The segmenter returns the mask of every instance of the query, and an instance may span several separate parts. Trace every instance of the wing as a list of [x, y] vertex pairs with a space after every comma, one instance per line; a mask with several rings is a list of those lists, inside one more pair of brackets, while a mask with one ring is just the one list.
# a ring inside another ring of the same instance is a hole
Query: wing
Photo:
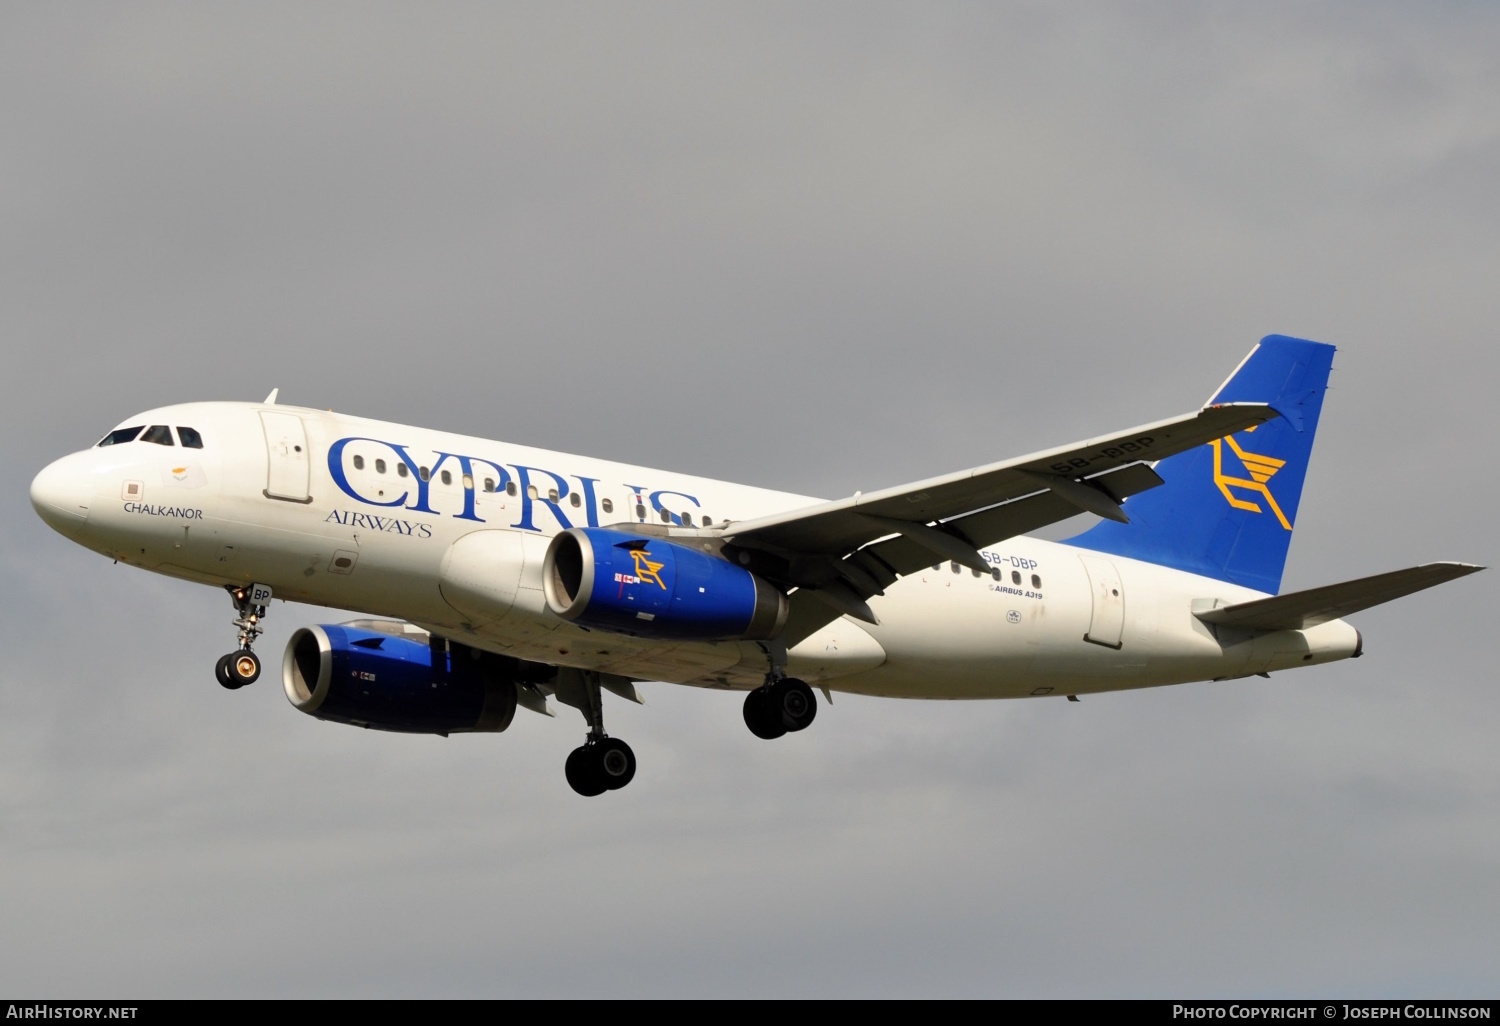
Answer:
[[1210, 406], [1198, 412], [1023, 457], [780, 514], [727, 525], [723, 531], [726, 557], [779, 584], [795, 587], [787, 644], [793, 644], [843, 613], [877, 622], [865, 599], [881, 593], [899, 577], [941, 560], [951, 560], [985, 573], [990, 569], [977, 549], [1086, 511], [1124, 522], [1123, 499], [1162, 483], [1145, 461], [1155, 461], [1270, 420], [1278, 415], [1266, 404], [1235, 403]]

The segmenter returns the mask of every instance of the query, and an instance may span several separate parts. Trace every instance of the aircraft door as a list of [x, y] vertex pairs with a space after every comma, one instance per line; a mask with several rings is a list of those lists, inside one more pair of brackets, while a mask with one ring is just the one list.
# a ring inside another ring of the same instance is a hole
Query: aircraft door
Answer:
[[263, 494], [268, 498], [303, 503], [312, 502], [309, 492], [310, 462], [305, 430], [301, 417], [289, 413], [262, 411], [260, 415], [266, 440], [268, 456], [268, 470], [267, 485]]
[[1090, 626], [1084, 637], [1084, 641], [1115, 649], [1122, 648], [1124, 613], [1123, 585], [1117, 569], [1111, 561], [1097, 557], [1079, 555], [1090, 582], [1092, 604]]

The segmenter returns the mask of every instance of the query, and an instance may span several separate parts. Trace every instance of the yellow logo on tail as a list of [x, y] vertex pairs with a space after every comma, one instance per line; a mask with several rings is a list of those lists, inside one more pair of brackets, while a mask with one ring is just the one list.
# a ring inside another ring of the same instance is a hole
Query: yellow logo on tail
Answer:
[[[1214, 481], [1232, 507], [1257, 513], [1264, 512], [1255, 501], [1238, 498], [1231, 492], [1231, 488], [1239, 488], [1257, 493], [1262, 496], [1283, 527], [1289, 531], [1293, 529], [1268, 488], [1268, 482], [1284, 466], [1286, 461], [1272, 457], [1244, 451], [1231, 436], [1212, 441]], [[1249, 474], [1249, 479], [1227, 476], [1223, 471], [1222, 443], [1227, 443]], [[1253, 426], [1247, 432], [1254, 432]]]
[[661, 579], [658, 572], [664, 566], [664, 562], [656, 562], [649, 559], [649, 554], [643, 549], [632, 549], [631, 554], [634, 560], [636, 576], [642, 581], [651, 581], [666, 591], [664, 583]]

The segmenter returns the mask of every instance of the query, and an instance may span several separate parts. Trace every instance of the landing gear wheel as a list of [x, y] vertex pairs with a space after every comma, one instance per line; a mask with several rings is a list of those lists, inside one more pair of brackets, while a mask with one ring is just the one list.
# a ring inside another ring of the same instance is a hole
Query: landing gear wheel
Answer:
[[572, 751], [565, 762], [565, 774], [569, 784], [577, 793], [586, 797], [592, 797], [601, 794], [608, 788], [600, 762], [594, 756], [593, 749], [598, 746], [584, 745]]
[[630, 747], [624, 742], [616, 738], [604, 738], [593, 746], [592, 756], [598, 765], [600, 777], [608, 790], [616, 790], [624, 787], [632, 780], [636, 769], [636, 759]]
[[229, 664], [234, 655], [221, 656], [216, 664], [215, 675], [218, 682], [224, 688], [233, 690], [243, 686], [230, 676]]
[[810, 725], [815, 717], [817, 709], [816, 699], [811, 689], [805, 682], [795, 678], [784, 678], [770, 687], [770, 703], [779, 712], [782, 724], [788, 732], [800, 731]]
[[234, 689], [256, 682], [262, 670], [260, 660], [252, 651], [242, 650], [223, 657], [221, 662], [224, 667], [223, 673], [232, 683]]
[[744, 718], [747, 726], [753, 734], [762, 739], [771, 740], [783, 736], [787, 731], [779, 711], [773, 704], [770, 687], [762, 687], [748, 692], [744, 705]]
[[597, 796], [605, 791], [623, 788], [633, 779], [636, 769], [636, 759], [629, 746], [621, 740], [608, 737], [604, 730], [600, 674], [596, 672], [559, 669], [556, 686], [559, 699], [580, 709], [590, 725], [584, 745], [574, 750], [566, 759], [565, 774], [571, 787], [578, 793], [587, 797]]

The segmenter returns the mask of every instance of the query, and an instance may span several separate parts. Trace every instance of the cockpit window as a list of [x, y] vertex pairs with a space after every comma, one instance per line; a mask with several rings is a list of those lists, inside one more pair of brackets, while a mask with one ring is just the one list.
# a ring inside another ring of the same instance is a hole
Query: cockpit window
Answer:
[[177, 426], [177, 430], [181, 445], [187, 448], [194, 448], [199, 449], [203, 448], [203, 442], [200, 434], [197, 430], [190, 427]]
[[170, 429], [164, 425], [154, 425], [149, 427], [141, 437], [141, 441], [167, 446], [175, 445]]
[[117, 429], [104, 437], [97, 445], [101, 447], [130, 442], [135, 440], [142, 430], [142, 426], [136, 426]]

